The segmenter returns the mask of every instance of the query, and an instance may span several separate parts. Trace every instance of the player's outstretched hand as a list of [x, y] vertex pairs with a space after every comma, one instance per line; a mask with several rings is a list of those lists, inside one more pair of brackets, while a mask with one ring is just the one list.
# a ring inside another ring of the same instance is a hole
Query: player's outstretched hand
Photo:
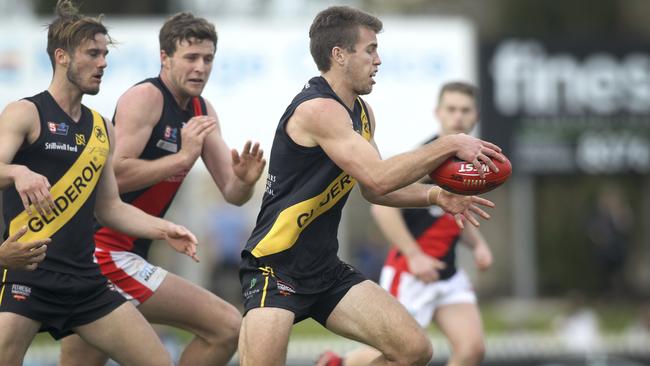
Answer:
[[240, 155], [235, 148], [231, 150], [233, 171], [237, 178], [246, 184], [251, 185], [255, 183], [259, 178], [264, 169], [266, 162], [263, 156], [263, 151], [257, 142], [253, 145], [251, 141], [247, 141], [244, 146]]
[[16, 189], [21, 199], [26, 212], [31, 216], [33, 212], [30, 205], [33, 204], [38, 213], [44, 216], [52, 213], [52, 211], [55, 207], [50, 191], [51, 186], [48, 180], [45, 176], [36, 173], [25, 167], [22, 167], [15, 176], [14, 183]]
[[23, 227], [0, 245], [0, 267], [5, 267], [13, 269], [32, 271], [36, 269], [38, 264], [44, 260], [46, 255], [47, 246], [51, 241], [50, 237], [43, 239], [25, 243], [19, 243], [18, 241], [27, 231], [27, 227]]
[[466, 220], [475, 226], [480, 226], [480, 223], [474, 215], [475, 214], [486, 220], [490, 218], [490, 215], [481, 209], [479, 205], [491, 208], [495, 206], [494, 203], [486, 199], [476, 196], [469, 196], [457, 195], [440, 188], [436, 202], [437, 205], [450, 214], [454, 215], [456, 222], [460, 228], [464, 228], [464, 221]]
[[503, 162], [507, 161], [505, 157], [501, 152], [501, 148], [496, 145], [486, 141], [481, 140], [462, 133], [450, 136], [456, 140], [457, 151], [456, 156], [464, 161], [471, 162], [474, 167], [478, 167], [478, 172], [481, 178], [485, 177], [486, 169], [486, 165], [492, 172], [498, 172], [499, 170], [492, 160], [493, 158]]
[[182, 226], [170, 223], [170, 225], [165, 234], [165, 239], [177, 252], [182, 253], [192, 258], [195, 262], [199, 262], [199, 259], [197, 255], [197, 244], [198, 242], [195, 236], [189, 230]]

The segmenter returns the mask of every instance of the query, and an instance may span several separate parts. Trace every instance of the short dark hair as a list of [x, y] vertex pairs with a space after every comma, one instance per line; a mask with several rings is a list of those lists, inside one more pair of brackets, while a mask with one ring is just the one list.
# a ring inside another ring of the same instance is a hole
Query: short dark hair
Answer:
[[346, 6], [332, 6], [318, 13], [313, 22], [309, 31], [310, 43], [310, 52], [319, 70], [323, 72], [329, 71], [331, 67], [331, 50], [335, 47], [342, 47], [354, 53], [354, 47], [359, 38], [359, 26], [366, 27], [378, 33], [384, 28], [381, 20], [374, 16], [357, 9]]
[[[71, 0], [58, 0], [55, 10], [57, 18], [48, 25], [47, 52], [53, 68], [55, 67], [54, 53], [56, 49], [62, 49], [69, 53], [73, 53], [78, 46], [85, 40], [93, 40], [96, 34], [100, 33], [108, 36], [107, 28], [101, 23], [102, 15], [100, 15], [96, 18], [88, 17], [80, 14], [78, 9], [74, 5]], [[113, 41], [108, 37], [110, 44]]]
[[444, 84], [440, 90], [438, 98], [438, 103], [440, 103], [444, 94], [448, 92], [456, 92], [467, 95], [473, 99], [477, 108], [479, 103], [479, 89], [474, 85], [466, 82], [456, 81], [454, 82], [449, 82]]
[[214, 45], [216, 51], [218, 37], [214, 25], [203, 18], [195, 17], [191, 12], [183, 12], [170, 16], [160, 29], [159, 36], [160, 49], [164, 51], [167, 55], [172, 56], [176, 50], [177, 44], [187, 40], [191, 45], [192, 39], [201, 40], [210, 40]]

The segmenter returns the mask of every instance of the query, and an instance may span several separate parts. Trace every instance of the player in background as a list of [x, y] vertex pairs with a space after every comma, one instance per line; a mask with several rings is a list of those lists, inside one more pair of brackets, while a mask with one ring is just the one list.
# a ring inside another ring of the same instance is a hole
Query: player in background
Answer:
[[[115, 126], [116, 136], [114, 167], [122, 199], [133, 204], [151, 214], [162, 217], [170, 206], [185, 176], [200, 156], [218, 188], [228, 203], [241, 205], [249, 200], [265, 165], [259, 144], [246, 143], [241, 154], [228, 148], [221, 134], [217, 115], [211, 104], [200, 96], [210, 76], [217, 44], [217, 34], [213, 24], [190, 13], [178, 13], [168, 18], [159, 32], [161, 69], [159, 76], [144, 80], [129, 89], [119, 98], [113, 122]], [[179, 365], [225, 365], [236, 351], [241, 315], [235, 307], [208, 291], [147, 261], [147, 257], [151, 241], [123, 234], [102, 226], [95, 235], [97, 248], [95, 255], [104, 275], [113, 283], [121, 294], [135, 305], [150, 322], [175, 326], [193, 333], [195, 337], [186, 347], [179, 361]], [[63, 339], [60, 365], [104, 365], [108, 357], [74, 335]]]
[[478, 197], [453, 195], [434, 186], [415, 182], [453, 155], [481, 166], [482, 162], [497, 170], [492, 158], [504, 161], [499, 147], [464, 134], [444, 136], [418, 149], [382, 160], [372, 139], [376, 126], [372, 108], [359, 96], [371, 93], [379, 64], [377, 34], [383, 27], [380, 19], [351, 7], [334, 6], [319, 12], [309, 29], [310, 49], [321, 75], [310, 80], [287, 108], [277, 127], [271, 152], [267, 187], [256, 225], [242, 253], [240, 276], [246, 311], [240, 332], [239, 355], [243, 366], [284, 365], [292, 324], [311, 317], [335, 333], [375, 347], [381, 352], [372, 365], [426, 365], [432, 356], [431, 344], [425, 332], [395, 299], [352, 267], [338, 259], [337, 233], [342, 210], [350, 191], [357, 182], [364, 197], [372, 203], [402, 207], [425, 207], [436, 204], [478, 226], [475, 213], [484, 218], [490, 217], [477, 205], [494, 206], [491, 202]]
[[[456, 224], [454, 218], [439, 207], [400, 209], [372, 204], [371, 211], [379, 227], [389, 241], [395, 246], [389, 253], [380, 278], [380, 285], [398, 299], [425, 330], [433, 320], [451, 344], [451, 355], [448, 366], [467, 366], [478, 365], [483, 358], [484, 348], [482, 324], [475, 294], [465, 272], [456, 266], [456, 245], [459, 241], [471, 248], [477, 267], [484, 271], [492, 265], [492, 254], [486, 242], [476, 227], [468, 225], [462, 230]], [[461, 133], [471, 133], [478, 120], [478, 89], [472, 85], [462, 82], [446, 83], [440, 90], [435, 114], [440, 124], [440, 137]], [[318, 366], [355, 366], [368, 365], [381, 354], [374, 348], [366, 347], [350, 352], [343, 358], [332, 352], [325, 352], [319, 361]], [[428, 177], [424, 180], [431, 183]]]
[[0, 365], [7, 366], [21, 365], [25, 354], [37, 332], [48, 331], [56, 340], [74, 332], [124, 365], [171, 365], [171, 359], [154, 331], [137, 309], [114, 290], [92, 258], [94, 252], [93, 227], [95, 218], [104, 225], [137, 237], [167, 240], [175, 249], [192, 257], [196, 255], [196, 238], [183, 227], [147, 214], [141, 210], [120, 200], [112, 164], [114, 134], [112, 127], [101, 115], [81, 104], [83, 94], [98, 94], [105, 67], [110, 39], [100, 19], [82, 16], [69, 0], [58, 0], [56, 7], [57, 18], [48, 26], [47, 52], [53, 68], [53, 78], [47, 90], [33, 96], [9, 104], [0, 115], [0, 187], [3, 191], [3, 216], [6, 228], [5, 237], [16, 237], [27, 225], [28, 231], [18, 240], [26, 242], [51, 238], [47, 256], [34, 271], [3, 268], [0, 289]]

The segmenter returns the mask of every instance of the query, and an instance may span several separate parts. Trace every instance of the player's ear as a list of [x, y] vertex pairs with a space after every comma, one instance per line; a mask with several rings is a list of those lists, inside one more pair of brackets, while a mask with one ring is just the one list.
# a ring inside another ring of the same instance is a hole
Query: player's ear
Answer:
[[342, 66], [345, 62], [345, 56], [342, 48], [337, 46], [336, 46], [332, 48], [331, 55], [333, 61]]
[[61, 48], [57, 48], [54, 52], [54, 56], [55, 62], [56, 64], [64, 67], [67, 68], [70, 62], [70, 56], [68, 52]]
[[169, 61], [170, 57], [166, 52], [165, 50], [160, 50], [160, 57], [161, 65], [164, 69], [165, 68], [169, 67]]

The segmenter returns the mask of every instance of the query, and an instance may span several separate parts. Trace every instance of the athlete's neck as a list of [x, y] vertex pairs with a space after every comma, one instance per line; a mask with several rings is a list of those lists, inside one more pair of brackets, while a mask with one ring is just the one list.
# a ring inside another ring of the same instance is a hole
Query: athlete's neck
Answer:
[[343, 102], [350, 110], [353, 110], [355, 101], [358, 96], [344, 81], [329, 73], [323, 73], [322, 76], [327, 82], [332, 89]]
[[173, 83], [169, 76], [165, 72], [161, 72], [160, 77], [165, 86], [170, 92], [174, 98], [179, 107], [184, 110], [187, 110], [191, 96], [183, 93], [178, 90], [178, 88], [175, 88]]
[[81, 102], [83, 94], [79, 88], [69, 82], [57, 82], [56, 77], [50, 85], [47, 90], [52, 96], [61, 109], [75, 122], [79, 121], [81, 117]]

